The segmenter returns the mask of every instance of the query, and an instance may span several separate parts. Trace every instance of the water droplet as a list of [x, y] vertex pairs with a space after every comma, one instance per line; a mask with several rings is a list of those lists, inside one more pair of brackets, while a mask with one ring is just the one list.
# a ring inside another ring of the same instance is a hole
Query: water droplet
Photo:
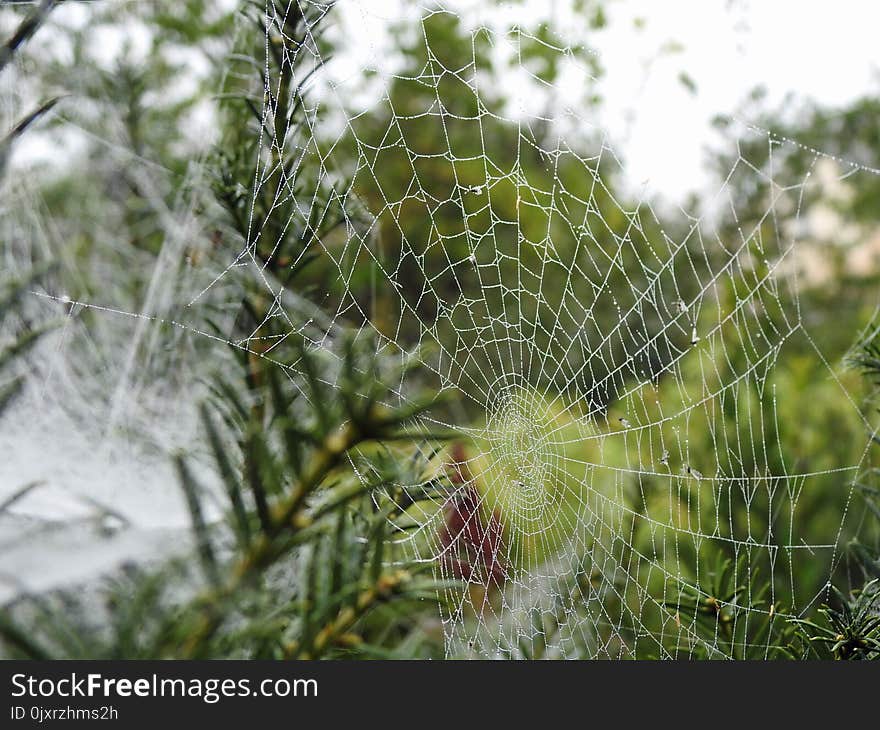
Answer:
[[102, 535], [108, 537], [120, 531], [125, 525], [124, 520], [119, 516], [112, 514], [104, 514], [100, 519], [98, 528]]

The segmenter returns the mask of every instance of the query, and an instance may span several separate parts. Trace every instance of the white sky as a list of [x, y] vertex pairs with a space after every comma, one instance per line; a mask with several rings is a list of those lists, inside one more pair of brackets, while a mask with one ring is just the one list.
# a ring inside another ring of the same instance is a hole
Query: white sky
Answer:
[[[829, 105], [841, 105], [868, 91], [880, 91], [880, 4], [856, 0], [838, 0], [834, 4], [788, 0], [663, 0], [612, 0], [607, 4], [610, 26], [605, 32], [578, 38], [577, 25], [566, 18], [560, 26], [597, 51], [607, 72], [600, 88], [605, 101], [601, 123], [626, 159], [629, 177], [633, 182], [649, 181], [649, 188], [673, 198], [706, 185], [706, 147], [719, 141], [709, 125], [715, 114], [736, 112], [748, 93], [759, 83], [767, 88], [769, 103], [773, 109], [790, 93]], [[341, 0], [338, 9], [345, 40], [352, 42], [339, 53], [350, 58], [352, 76], [361, 70], [354, 59], [386, 67], [390, 61], [382, 27], [404, 15], [415, 20], [427, 4], [394, 0]], [[565, 17], [570, 0], [524, 0], [498, 10], [484, 0], [446, 0], [445, 6], [460, 10], [469, 20], [502, 16], [505, 23], [520, 19], [532, 26], [536, 17]], [[683, 70], [697, 83], [697, 95], [691, 95], [677, 79]], [[683, 47], [678, 53], [657, 54], [673, 41]], [[642, 30], [635, 29], [636, 17], [646, 21]], [[860, 160], [864, 165], [877, 166], [879, 160]]]
[[[703, 146], [712, 141], [709, 122], [715, 114], [735, 112], [742, 99], [758, 84], [764, 85], [774, 106], [791, 93], [830, 105], [841, 105], [866, 92], [880, 92], [880, 4], [854, 0], [838, 0], [834, 3], [775, 0], [731, 3], [721, 0], [651, 2], [646, 0], [615, 2], [614, 25], [600, 48], [608, 73], [609, 112], [616, 115], [628, 106], [636, 107], [637, 119], [625, 151], [632, 174], [638, 179], [649, 177], [654, 185], [685, 191], [698, 176], [705, 156]], [[639, 93], [640, 74], [632, 54], [639, 45], [626, 19], [641, 14], [649, 20], [644, 35], [652, 39], [647, 50], [668, 39], [678, 40], [684, 47], [683, 53], [659, 60]], [[691, 97], [675, 79], [683, 69], [697, 82], [698, 93]], [[878, 160], [859, 160], [864, 164], [876, 167]]]

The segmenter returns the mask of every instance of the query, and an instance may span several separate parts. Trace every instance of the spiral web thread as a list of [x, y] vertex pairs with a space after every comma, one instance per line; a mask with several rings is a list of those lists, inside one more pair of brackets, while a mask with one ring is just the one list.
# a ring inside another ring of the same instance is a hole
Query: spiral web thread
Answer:
[[[556, 55], [572, 78], [590, 79], [590, 70], [576, 49], [520, 32], [502, 32], [483, 25], [471, 34], [514, 60], [509, 101], [502, 107], [486, 105], [476, 51], [453, 67], [428, 51], [428, 61], [416, 75], [379, 73], [367, 86], [367, 112], [351, 110], [363, 78], [321, 82], [306, 97], [306, 117], [316, 126], [306, 134], [292, 128], [276, 142], [316, 169], [346, 217], [344, 238], [319, 242], [336, 284], [317, 298], [324, 317], [271, 278], [253, 251], [266, 232], [254, 229], [239, 254], [193, 293], [190, 314], [238, 267], [255, 266], [274, 305], [268, 316], [330, 352], [338, 325], [374, 334], [383, 353], [417, 353], [424, 368], [398, 385], [401, 403], [426, 386], [453, 398], [420, 419], [427, 433], [450, 428], [462, 438], [435, 458], [427, 479], [441, 477], [445, 489], [409, 512], [416, 526], [398, 527], [401, 553], [431, 563], [438, 577], [454, 580], [441, 604], [448, 656], [683, 657], [700, 648], [721, 659], [752, 639], [748, 630], [726, 643], [720, 621], [712, 638], [675, 604], [686, 590], [708, 600], [710, 577], [694, 557], [720, 545], [735, 562], [736, 581], [744, 586], [733, 622], [766, 622], [776, 601], [794, 616], [822, 600], [824, 582], [805, 596], [795, 582], [796, 566], [812, 560], [827, 579], [841, 558], [839, 545], [859, 460], [818, 470], [789, 460], [779, 429], [773, 372], [791, 342], [821, 358], [804, 326], [797, 294], [800, 213], [805, 196], [816, 194], [815, 178], [788, 179], [776, 156], [801, 155], [839, 181], [878, 172], [745, 126], [742, 139], [765, 139], [769, 159], [759, 167], [740, 154], [712, 199], [715, 217], [660, 213], [646, 190], [625, 198], [607, 183], [624, 171], [605, 134], [577, 104], [565, 104], [520, 55], [524, 39]], [[842, 493], [835, 530], [803, 535], [797, 515], [805, 494], [830, 487]], [[300, 218], [288, 222], [290, 231], [314, 221], [315, 207], [329, 204], [296, 192], [290, 179], [270, 191], [276, 202], [296, 200]], [[758, 220], [740, 221], [733, 187], [745, 183], [764, 190], [765, 214]], [[390, 89], [398, 81], [429, 91], [419, 109], [398, 110]], [[469, 90], [474, 114], [446, 109], [448, 84]], [[771, 586], [768, 599], [752, 606], [752, 571], [759, 567]], [[264, 195], [274, 172], [263, 155], [256, 167], [253, 195]], [[432, 149], [418, 148], [408, 140], [420, 124], [434, 130]], [[334, 151], [343, 144], [356, 151], [356, 168], [339, 170]], [[230, 342], [271, 359], [273, 346], [245, 337]], [[320, 61], [319, 43], [308, 34], [295, 51]], [[484, 135], [509, 132], [516, 144], [499, 152]], [[413, 236], [404, 224], [415, 208], [427, 223]], [[291, 1], [313, 18], [329, 10], [324, 4]], [[349, 0], [333, 12], [369, 12], [368, 4]], [[391, 162], [408, 170], [403, 180], [387, 181]], [[361, 131], [365, 113], [383, 122], [380, 130]], [[267, 78], [265, 115], [272, 119], [273, 79]], [[331, 139], [317, 122], [319, 114], [339, 128]], [[370, 272], [369, 298], [361, 281]]]

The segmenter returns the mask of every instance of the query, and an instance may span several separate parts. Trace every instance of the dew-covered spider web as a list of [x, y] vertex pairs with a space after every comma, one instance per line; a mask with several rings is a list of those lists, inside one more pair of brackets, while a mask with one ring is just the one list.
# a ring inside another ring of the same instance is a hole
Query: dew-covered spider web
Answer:
[[[398, 388], [401, 400], [427, 388], [448, 397], [420, 421], [427, 433], [454, 430], [457, 439], [433, 458], [429, 476], [444, 486], [398, 521], [400, 548], [433, 563], [436, 574], [451, 581], [440, 608], [449, 656], [686, 657], [698, 649], [721, 658], [755, 646], [770, 651], [774, 612], [797, 615], [820, 600], [840, 557], [840, 539], [866, 440], [856, 443], [850, 464], [808, 459], [790, 423], [792, 408], [777, 401], [776, 367], [790, 355], [821, 361], [798, 301], [798, 278], [811, 276], [800, 206], [868, 170], [740, 124], [742, 144], [704, 212], [658, 210], [648, 186], [624, 186], [625, 168], [585, 97], [595, 69], [590, 52], [523, 29], [465, 24], [453, 11], [425, 12], [410, 40], [408, 60], [387, 73], [377, 66], [329, 83], [313, 96], [314, 131], [304, 136], [292, 128], [281, 140], [322, 173], [334, 191], [321, 205], [345, 210], [344, 227], [320, 242], [333, 279], [316, 301], [333, 321], [377, 334], [381, 351], [418, 357], [424, 367]], [[820, 529], [801, 528], [801, 514], [816, 508], [816, 492], [834, 490], [837, 515]], [[315, 201], [301, 196], [302, 217], [290, 226], [313, 225]], [[334, 151], [344, 146], [357, 160], [348, 170], [335, 167]], [[279, 199], [302, 194], [285, 181], [267, 193]], [[307, 35], [296, 51], [320, 58], [320, 47]], [[256, 187], [273, 178], [268, 156], [256, 172]], [[441, 41], [454, 30], [467, 40], [452, 53]], [[794, 584], [809, 563], [812, 585]], [[267, 121], [273, 116], [271, 78], [267, 87]], [[499, 76], [487, 70], [500, 59], [506, 70]], [[321, 120], [335, 129], [329, 138], [320, 131]], [[249, 245], [257, 245], [264, 231], [254, 230]]]
[[[401, 559], [418, 559], [449, 583], [438, 609], [449, 657], [661, 657], [769, 655], [775, 640], [769, 625], [817, 606], [841, 561], [853, 486], [869, 441], [864, 428], [841, 464], [798, 439], [797, 419], [812, 395], [782, 402], [777, 394], [794, 367], [817, 367], [861, 424], [835, 363], [826, 363], [810, 331], [800, 291], [815, 284], [825, 242], [814, 236], [804, 211], [875, 171], [735, 121], [737, 147], [712, 195], [688, 209], [661, 202], [658, 190], [631, 180], [613, 142], [615, 129], [603, 129], [590, 96], [598, 66], [594, 54], [551, 34], [471, 19], [443, 9], [425, 11], [405, 39], [406, 57], [349, 70], [331, 63], [300, 86], [307, 124], [290, 124], [261, 140], [251, 192], [294, 212], [271, 228], [253, 227], [237, 255], [193, 287], [187, 319], [240, 267], [257, 269], [276, 326], [329, 352], [341, 327], [374, 337], [380, 354], [420, 361], [395, 388], [402, 404], [430, 391], [442, 397], [415, 425], [424, 429], [425, 483], [397, 485], [383, 497], [391, 500], [435, 484], [393, 524]], [[305, 293], [284, 285], [255, 253], [303, 227], [314, 231], [319, 286]], [[286, 60], [299, 68], [318, 66], [325, 52], [321, 39], [306, 32]], [[277, 129], [278, 80], [268, 75], [264, 91], [265, 129]], [[286, 25], [270, 3], [267, 55]], [[233, 343], [269, 357], [276, 342], [260, 343], [245, 334]], [[292, 1], [286, 10], [322, 16], [324, 5]], [[368, 13], [369, 3], [350, 0], [332, 12]], [[297, 162], [280, 176], [272, 146]], [[306, 170], [317, 172], [320, 190], [297, 184]], [[437, 447], [430, 436], [452, 431], [452, 440]], [[839, 413], [828, 418], [830, 440]]]

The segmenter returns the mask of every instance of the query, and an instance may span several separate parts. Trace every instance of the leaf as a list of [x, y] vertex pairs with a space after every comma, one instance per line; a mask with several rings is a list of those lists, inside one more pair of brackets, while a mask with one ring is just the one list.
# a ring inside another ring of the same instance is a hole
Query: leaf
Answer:
[[177, 455], [175, 463], [190, 514], [195, 535], [198, 554], [206, 577], [211, 584], [216, 585], [220, 584], [219, 570], [202, 510], [200, 493], [201, 488], [193, 476], [183, 456]]
[[204, 404], [200, 410], [201, 420], [217, 467], [231, 505], [236, 533], [241, 545], [245, 547], [251, 543], [251, 533], [249, 520], [241, 492], [241, 484], [229, 459], [219, 434], [211, 416]]

